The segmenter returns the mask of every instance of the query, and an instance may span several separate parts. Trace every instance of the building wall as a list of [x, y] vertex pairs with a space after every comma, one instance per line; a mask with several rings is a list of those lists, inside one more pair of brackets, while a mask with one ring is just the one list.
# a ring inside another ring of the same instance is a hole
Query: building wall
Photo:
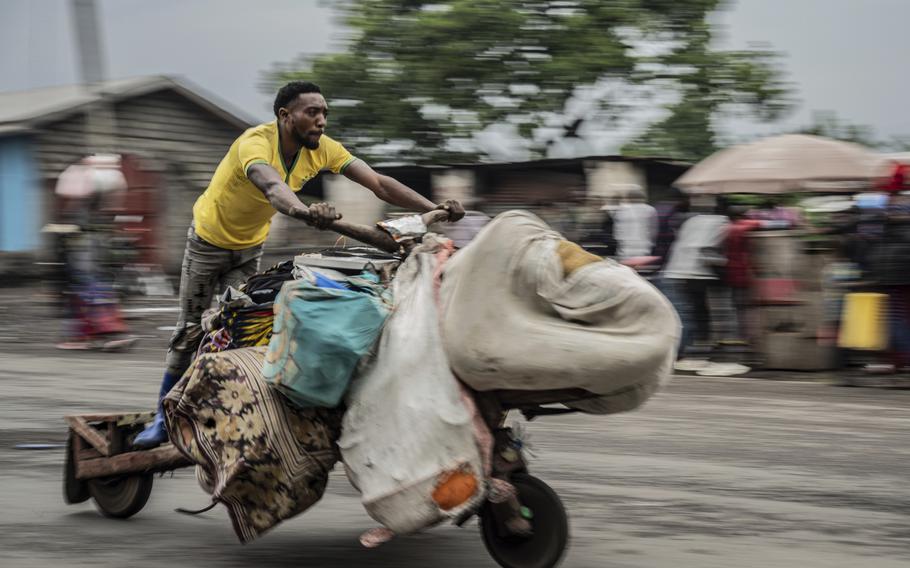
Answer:
[[[159, 225], [163, 234], [157, 240], [163, 247], [160, 257], [168, 272], [178, 271], [187, 229], [192, 217], [192, 206], [199, 194], [204, 191], [214, 171], [232, 143], [243, 130], [170, 90], [163, 90], [117, 102], [114, 106], [114, 137], [109, 143], [111, 150], [136, 156], [143, 161], [143, 167], [157, 173], [161, 184], [157, 197], [157, 206], [163, 219]], [[98, 123], [90, 123], [82, 113], [42, 128], [36, 135], [37, 160], [47, 205], [43, 214], [46, 220], [54, 217], [53, 184], [63, 169], [92, 151], [88, 142], [92, 134], [104, 136], [105, 132], [88, 132], [89, 128], [99, 129]]]
[[118, 144], [121, 150], [137, 154], [158, 171], [164, 187], [159, 205], [164, 217], [162, 242], [164, 247], [162, 258], [167, 272], [178, 272], [186, 237], [186, 231], [192, 219], [192, 207], [197, 197], [206, 189], [213, 173], [233, 142], [244, 130], [230, 124], [172, 91], [167, 90], [123, 101], [116, 106], [116, 123]]
[[39, 233], [42, 225], [40, 202], [40, 190], [36, 176], [36, 167], [30, 138], [23, 136], [0, 138], [0, 252], [34, 252], [40, 246]]

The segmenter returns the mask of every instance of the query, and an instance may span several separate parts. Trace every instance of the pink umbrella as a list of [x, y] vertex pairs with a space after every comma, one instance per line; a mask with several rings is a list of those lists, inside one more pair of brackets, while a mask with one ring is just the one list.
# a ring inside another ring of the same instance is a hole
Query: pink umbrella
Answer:
[[96, 154], [85, 158], [78, 162], [67, 167], [61, 174], [55, 187], [55, 193], [62, 197], [79, 199], [89, 197], [97, 192], [102, 193], [126, 188], [126, 181], [120, 167], [121, 161], [119, 155]]
[[784, 135], [764, 139], [757, 142], [735, 146], [719, 151], [695, 165], [674, 183], [689, 194], [718, 194], [741, 193], [774, 194], [797, 192], [814, 192], [859, 191], [868, 187], [872, 181], [882, 175], [880, 156], [860, 145], [811, 135]]

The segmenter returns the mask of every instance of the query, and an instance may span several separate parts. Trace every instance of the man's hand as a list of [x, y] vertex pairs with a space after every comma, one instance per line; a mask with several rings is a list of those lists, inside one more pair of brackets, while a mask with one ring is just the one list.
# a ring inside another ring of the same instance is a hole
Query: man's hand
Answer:
[[301, 217], [308, 225], [313, 226], [320, 230], [326, 230], [335, 220], [339, 220], [343, 217], [336, 212], [333, 206], [327, 203], [318, 203], [309, 206], [305, 214]]
[[459, 201], [454, 199], [450, 199], [438, 205], [435, 209], [447, 211], [448, 215], [448, 222], [457, 222], [465, 216], [465, 209]]

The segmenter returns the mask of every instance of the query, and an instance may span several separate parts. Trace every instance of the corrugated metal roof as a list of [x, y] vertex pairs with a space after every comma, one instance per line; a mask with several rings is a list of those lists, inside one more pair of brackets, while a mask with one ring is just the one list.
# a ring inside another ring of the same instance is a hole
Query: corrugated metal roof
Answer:
[[148, 76], [108, 81], [91, 88], [81, 85], [70, 85], [13, 92], [0, 93], [0, 135], [28, 131], [42, 124], [63, 118], [98, 100], [117, 101], [161, 90], [173, 90], [227, 121], [242, 128], [250, 126], [256, 122], [234, 110], [229, 110], [224, 103], [215, 101], [211, 95], [205, 94], [197, 87], [188, 85], [186, 81], [164, 76]]

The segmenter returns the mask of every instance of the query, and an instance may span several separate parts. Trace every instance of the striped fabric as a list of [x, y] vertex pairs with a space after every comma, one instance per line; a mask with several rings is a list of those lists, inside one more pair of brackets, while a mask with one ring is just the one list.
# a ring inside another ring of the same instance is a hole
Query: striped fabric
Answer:
[[223, 311], [223, 316], [224, 325], [232, 341], [232, 347], [245, 347], [268, 346], [272, 333], [272, 328], [274, 319], [273, 304], [270, 303], [242, 308]]
[[201, 355], [163, 402], [172, 441], [179, 450], [197, 464], [197, 478], [213, 500], [227, 506], [237, 537], [246, 544], [282, 521], [305, 511], [320, 499], [325, 489], [329, 472], [339, 457], [335, 441], [339, 438], [342, 410], [321, 408], [299, 409], [290, 404], [261, 378], [261, 368], [266, 348], [254, 347]]

